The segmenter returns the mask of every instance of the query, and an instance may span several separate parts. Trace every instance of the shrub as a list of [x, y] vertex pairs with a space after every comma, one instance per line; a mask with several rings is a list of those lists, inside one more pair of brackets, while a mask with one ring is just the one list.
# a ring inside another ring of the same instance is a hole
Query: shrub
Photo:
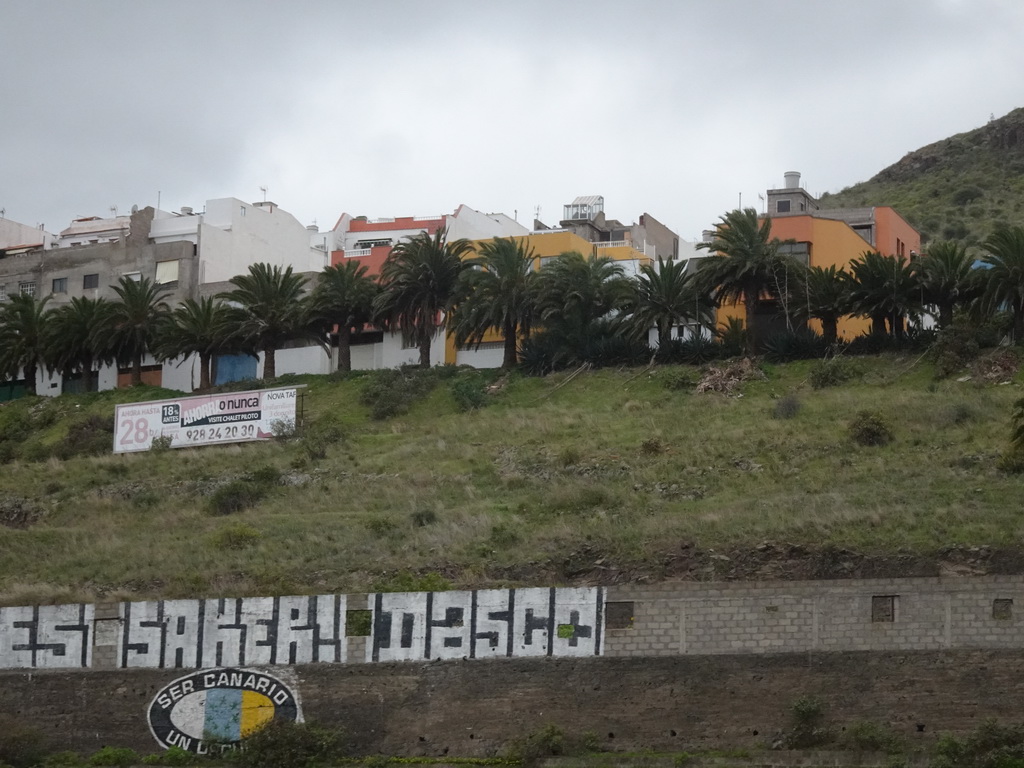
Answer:
[[833, 739], [833, 732], [825, 725], [824, 707], [821, 701], [813, 697], [801, 697], [792, 704], [790, 712], [792, 725], [786, 734], [784, 740], [788, 749], [804, 749], [818, 747], [829, 742]]
[[787, 394], [775, 401], [771, 413], [773, 419], [789, 419], [795, 417], [802, 407], [801, 403], [795, 394]]
[[953, 325], [938, 332], [936, 340], [929, 348], [928, 352], [930, 359], [935, 363], [935, 376], [941, 378], [945, 378], [960, 370], [977, 357], [980, 352], [980, 345], [977, 340], [975, 330], [965, 326]]
[[141, 762], [146, 765], [167, 766], [190, 766], [197, 765], [203, 758], [199, 755], [188, 751], [176, 746], [172, 746], [163, 753], [152, 754], [144, 757]]
[[151, 444], [151, 452], [156, 453], [165, 453], [171, 449], [173, 441], [173, 437], [169, 435], [161, 435], [153, 438]]
[[696, 382], [689, 372], [682, 370], [673, 370], [665, 373], [662, 382], [664, 387], [672, 391], [685, 391], [694, 389]]
[[863, 446], [884, 446], [893, 440], [893, 432], [881, 414], [877, 412], [864, 410], [858, 413], [849, 425], [849, 433], [854, 442]]
[[721, 325], [717, 332], [720, 344], [720, 353], [722, 357], [735, 357], [743, 354], [746, 348], [747, 332], [742, 319], [730, 316], [725, 324]]
[[221, 528], [212, 534], [211, 542], [215, 548], [222, 550], [241, 550], [256, 544], [262, 539], [262, 532], [244, 523], [235, 523]]
[[105, 417], [97, 415], [90, 415], [69, 425], [66, 438], [56, 446], [54, 453], [58, 458], [67, 459], [78, 456], [102, 455], [112, 451], [114, 432], [114, 416]]
[[436, 523], [438, 519], [438, 517], [435, 511], [431, 509], [423, 509], [412, 512], [411, 519], [415, 527], [424, 527]]
[[854, 378], [860, 374], [860, 367], [855, 362], [843, 357], [836, 357], [828, 360], [824, 360], [817, 363], [810, 369], [809, 380], [814, 390], [839, 385]]
[[487, 385], [486, 379], [477, 372], [464, 372], [451, 381], [449, 388], [458, 410], [462, 412], [467, 412], [485, 407], [489, 403], [486, 389]]
[[539, 758], [564, 755], [566, 744], [565, 734], [562, 729], [552, 723], [511, 743], [508, 756], [512, 760], [520, 760], [528, 764], [536, 762]]
[[360, 396], [361, 403], [370, 407], [371, 418], [382, 420], [407, 413], [415, 402], [423, 398], [433, 390], [441, 373], [432, 370], [404, 367], [403, 368], [374, 371], [369, 375]]
[[954, 736], [947, 734], [940, 738], [935, 750], [935, 759], [933, 765], [948, 768], [1011, 768], [1024, 764], [1024, 725], [1002, 726], [996, 721], [991, 719], [984, 722], [973, 732], [960, 739]]
[[252, 507], [259, 503], [266, 495], [267, 491], [264, 485], [253, 480], [244, 478], [232, 481], [218, 488], [210, 497], [209, 506], [211, 513], [218, 515], [227, 515], [239, 512]]
[[895, 754], [901, 752], [903, 747], [903, 740], [889, 727], [870, 721], [855, 721], [846, 728], [842, 740], [844, 746], [851, 750], [883, 752], [890, 754]]
[[793, 360], [819, 358], [827, 353], [829, 346], [823, 337], [807, 329], [772, 334], [762, 344], [762, 350], [766, 358], [772, 362], [787, 362]]
[[139, 761], [139, 756], [135, 751], [129, 748], [121, 748], [106, 746], [91, 755], [88, 759], [89, 766], [132, 766]]
[[299, 723], [281, 720], [273, 720], [265, 726], [243, 740], [241, 749], [232, 754], [233, 761], [244, 768], [280, 768], [286, 766], [298, 768], [337, 761], [347, 756], [348, 751], [343, 732], [308, 723]]
[[8, 764], [14, 768], [28, 768], [40, 762], [49, 750], [45, 736], [42, 730], [7, 716], [0, 714], [0, 764]]
[[304, 429], [300, 441], [302, 449], [310, 460], [317, 460], [325, 458], [329, 447], [339, 443], [344, 443], [346, 436], [344, 427], [337, 420], [330, 418], [325, 418]]

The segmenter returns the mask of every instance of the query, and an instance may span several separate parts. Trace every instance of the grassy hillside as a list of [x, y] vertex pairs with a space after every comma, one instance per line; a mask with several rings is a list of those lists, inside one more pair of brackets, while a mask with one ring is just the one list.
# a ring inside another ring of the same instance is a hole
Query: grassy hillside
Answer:
[[891, 205], [922, 233], [923, 240], [958, 240], [969, 246], [977, 245], [1000, 224], [1024, 225], [1024, 107], [975, 130], [953, 136], [910, 153], [869, 180], [847, 188], [836, 194], [823, 195], [820, 202], [824, 208], [875, 205]]
[[[770, 366], [731, 395], [695, 392], [698, 369], [671, 367], [505, 379], [484, 395], [482, 374], [436, 372], [436, 385], [403, 414], [376, 421], [361, 398], [373, 386], [388, 406], [403, 399], [383, 375], [307, 378], [305, 435], [266, 443], [124, 455], [79, 455], [108, 446], [114, 401], [158, 396], [152, 389], [18, 401], [0, 406], [0, 450], [17, 457], [0, 467], [0, 602], [8, 604], [108, 598], [179, 597], [566, 583], [608, 583], [633, 579], [792, 577], [1021, 570], [1017, 554], [1024, 554], [1024, 478], [997, 470], [997, 460], [1006, 446], [1012, 402], [1021, 396], [1022, 374], [964, 381], [935, 379], [929, 362], [916, 356], [857, 359], [854, 378], [838, 386], [814, 390], [808, 380], [815, 362]], [[866, 448], [852, 441], [848, 425], [863, 408], [876, 411], [892, 426], [894, 441]], [[480, 398], [486, 407], [463, 412], [457, 406]]]

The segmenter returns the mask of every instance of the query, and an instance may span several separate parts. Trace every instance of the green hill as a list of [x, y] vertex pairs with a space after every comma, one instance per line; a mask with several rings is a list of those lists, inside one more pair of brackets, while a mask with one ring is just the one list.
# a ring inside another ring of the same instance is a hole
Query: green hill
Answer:
[[[674, 578], [792, 578], [1022, 571], [1022, 478], [996, 468], [1007, 443], [1012, 403], [1021, 396], [1022, 374], [981, 367], [950, 380], [936, 380], [930, 364], [917, 356], [856, 359], [850, 381], [818, 390], [810, 385], [815, 362], [768, 366], [729, 395], [695, 390], [702, 371], [679, 366], [500, 380], [492, 374], [438, 369], [415, 380], [387, 372], [345, 378], [305, 377], [307, 422], [302, 434], [267, 443], [110, 456], [113, 407], [118, 399], [152, 399], [154, 390], [24, 399], [0, 406], [0, 593], [2, 605], [108, 598], [176, 597], [614, 582]], [[864, 447], [851, 439], [850, 424], [861, 410], [877, 411], [893, 430], [890, 444]]]
[[947, 138], [910, 153], [869, 180], [849, 187], [835, 194], [824, 194], [820, 201], [823, 208], [876, 205], [891, 205], [922, 233], [922, 240], [957, 240], [974, 247], [1000, 224], [1024, 224], [1024, 108], [1020, 108], [977, 129]]

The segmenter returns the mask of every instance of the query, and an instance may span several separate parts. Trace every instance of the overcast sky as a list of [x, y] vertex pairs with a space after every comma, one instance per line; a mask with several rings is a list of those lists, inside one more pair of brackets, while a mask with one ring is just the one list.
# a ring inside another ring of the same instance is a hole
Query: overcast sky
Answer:
[[785, 170], [802, 171], [804, 188], [817, 195], [865, 180], [910, 151], [1024, 106], [1024, 2], [1020, 0], [666, 0], [650, 2], [302, 0], [129, 0], [0, 0], [0, 206], [7, 218], [59, 232], [75, 217], [158, 204], [167, 211], [229, 195], [254, 202], [266, 196], [304, 222], [331, 228], [342, 212], [375, 217], [451, 213], [461, 202], [484, 211], [502, 211], [529, 225], [539, 205], [541, 220], [556, 225], [564, 205], [578, 195], [603, 194], [607, 215], [630, 223], [646, 210], [690, 240], [739, 202], [760, 207], [757, 194], [782, 184]]

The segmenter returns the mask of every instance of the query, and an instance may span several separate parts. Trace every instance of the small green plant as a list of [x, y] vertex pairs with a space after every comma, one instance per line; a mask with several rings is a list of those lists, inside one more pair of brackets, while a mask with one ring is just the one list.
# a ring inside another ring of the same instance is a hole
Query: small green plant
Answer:
[[513, 760], [519, 760], [526, 764], [535, 764], [540, 758], [565, 755], [566, 741], [564, 731], [559, 727], [553, 724], [549, 724], [531, 733], [520, 739], [513, 741], [510, 747], [508, 757]]
[[458, 410], [464, 412], [480, 409], [488, 405], [487, 384], [486, 379], [478, 373], [468, 372], [459, 375], [450, 382], [449, 388]]
[[859, 412], [849, 424], [848, 428], [851, 439], [859, 445], [868, 447], [888, 445], [893, 439], [892, 430], [882, 415], [878, 412], [865, 410]]
[[173, 437], [169, 435], [160, 435], [153, 438], [151, 444], [151, 452], [156, 453], [164, 453], [172, 449]]
[[84, 760], [78, 753], [71, 751], [61, 751], [46, 756], [42, 761], [37, 764], [37, 768], [83, 768], [86, 764]]
[[884, 752], [888, 754], [895, 754], [900, 752], [904, 746], [903, 740], [889, 727], [872, 721], [855, 721], [847, 727], [843, 734], [842, 743], [846, 748], [857, 751], [865, 751]]
[[175, 746], [171, 746], [163, 753], [159, 753], [147, 755], [143, 758], [141, 762], [146, 765], [165, 766], [190, 766], [197, 765], [203, 758], [199, 755]]
[[640, 446], [640, 454], [647, 456], [651, 456], [658, 455], [665, 452], [666, 447], [662, 441], [657, 437], [651, 437], [643, 441]]
[[795, 394], [786, 394], [775, 401], [772, 407], [771, 414], [773, 419], [782, 420], [794, 418], [802, 408], [802, 404], [799, 399]]
[[5, 763], [15, 768], [28, 768], [35, 765], [42, 760], [49, 750], [46, 738], [42, 730], [10, 717], [0, 714], [0, 765]]
[[209, 502], [210, 513], [217, 515], [227, 515], [236, 513], [254, 506], [260, 502], [266, 495], [266, 490], [263, 485], [252, 480], [242, 479], [237, 479], [226, 484], [217, 489], [211, 496]]
[[662, 378], [662, 383], [665, 388], [671, 391], [680, 392], [693, 391], [696, 385], [696, 382], [690, 373], [684, 370], [674, 370], [666, 373]]
[[89, 756], [88, 763], [91, 766], [131, 766], [139, 762], [139, 756], [133, 749], [106, 746]]
[[114, 432], [114, 421], [113, 416], [105, 417], [97, 415], [89, 415], [71, 424], [68, 428], [66, 437], [54, 449], [54, 455], [62, 459], [67, 459], [79, 456], [90, 456], [107, 454], [112, 451]]
[[217, 550], [241, 550], [258, 544], [263, 537], [260, 531], [244, 523], [235, 523], [224, 526], [212, 534], [211, 543]]
[[282, 441], [286, 441], [295, 436], [297, 427], [294, 419], [278, 419], [271, 422], [270, 426], [271, 432], [275, 439]]
[[840, 385], [854, 378], [860, 374], [860, 366], [855, 362], [843, 357], [835, 357], [830, 359], [817, 362], [811, 369], [809, 375], [809, 381], [814, 389], [820, 389]]
[[337, 729], [330, 729], [310, 723], [300, 723], [273, 719], [270, 723], [243, 740], [242, 748], [231, 754], [232, 761], [243, 768], [281, 768], [286, 765], [300, 768], [338, 761], [349, 754], [344, 733]]
[[791, 749], [804, 749], [818, 747], [831, 741], [834, 737], [833, 732], [826, 726], [824, 708], [822, 703], [818, 698], [805, 696], [798, 699], [790, 707], [791, 721], [791, 727], [785, 735], [786, 746]]
[[319, 420], [304, 431], [300, 439], [302, 449], [310, 460], [316, 461], [326, 457], [329, 447], [336, 444], [343, 443], [346, 439], [346, 432], [342, 425], [334, 419], [327, 418]]
[[436, 385], [439, 377], [450, 375], [449, 371], [441, 373], [438, 369], [401, 368], [374, 371], [368, 376], [360, 397], [362, 404], [369, 406], [372, 418], [382, 420], [407, 413], [413, 404], [431, 392]]
[[431, 509], [421, 509], [412, 513], [411, 520], [414, 526], [419, 527], [424, 527], [436, 523], [438, 519], [437, 513]]
[[934, 750], [935, 756], [932, 765], [942, 768], [1015, 768], [1024, 762], [1024, 725], [1002, 725], [993, 719], [987, 719], [972, 732], [960, 738], [950, 734], [944, 734], [939, 740]]

